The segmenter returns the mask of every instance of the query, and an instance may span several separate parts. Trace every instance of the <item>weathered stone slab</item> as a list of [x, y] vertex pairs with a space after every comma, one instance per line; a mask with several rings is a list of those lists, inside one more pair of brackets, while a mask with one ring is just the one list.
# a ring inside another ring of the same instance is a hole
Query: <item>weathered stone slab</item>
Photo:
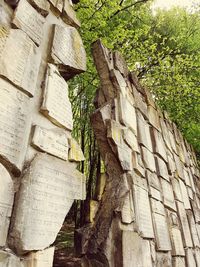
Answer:
[[[26, 34], [22, 31], [18, 29], [9, 29], [2, 26], [0, 28], [0, 45], [1, 49], [0, 54], [0, 75], [5, 77], [24, 91], [31, 96], [35, 95], [34, 94], [39, 68], [41, 56], [35, 45]], [[17, 51], [18, 52], [13, 54], [13, 51]]]
[[14, 187], [13, 182], [9, 174], [3, 165], [0, 164], [0, 246], [5, 246], [7, 237], [10, 220], [14, 198]]
[[35, 126], [34, 133], [32, 141], [32, 145], [38, 149], [40, 150], [48, 153], [64, 160], [68, 160], [68, 149], [69, 151], [68, 137], [67, 133], [63, 130], [58, 128], [48, 129], [39, 126]]
[[173, 176], [171, 180], [174, 193], [174, 195], [175, 199], [181, 202], [183, 202], [183, 198], [182, 195], [179, 181], [181, 180], [179, 179], [177, 179], [174, 177]]
[[0, 251], [0, 267], [24, 267], [21, 262], [20, 260], [21, 259], [15, 256], [15, 255], [5, 251]]
[[156, 267], [171, 267], [172, 265], [172, 260], [171, 253], [169, 252], [167, 253], [157, 252], [156, 259]]
[[139, 153], [139, 150], [137, 138], [133, 132], [132, 130], [131, 132], [131, 130], [127, 128], [123, 130], [123, 136], [124, 140], [129, 147], [134, 151]]
[[193, 244], [190, 231], [187, 217], [186, 212], [184, 206], [184, 204], [178, 201], [177, 200], [177, 204], [178, 214], [179, 216], [182, 230], [183, 240], [184, 247], [193, 247]]
[[4, 2], [6, 1], [1, 0], [0, 3], [0, 25], [5, 25], [10, 26], [12, 17], [13, 11], [10, 6], [9, 7], [7, 3]]
[[17, 195], [17, 201], [14, 213], [9, 239], [10, 246], [19, 254], [33, 250], [41, 250], [46, 248], [54, 242], [66, 215], [71, 207], [74, 199], [85, 199], [85, 179], [84, 175], [77, 171], [72, 164], [41, 153], [35, 157], [22, 180], [20, 189]]
[[169, 176], [169, 175], [166, 163], [161, 159], [159, 157], [155, 157], [157, 172], [158, 176], [160, 176], [164, 179], [168, 181], [170, 181]]
[[146, 171], [146, 175], [149, 185], [154, 188], [160, 191], [161, 191], [161, 186], [160, 181], [156, 173], [153, 172], [153, 173], [148, 170]]
[[132, 191], [130, 191], [125, 198], [124, 201], [121, 214], [122, 218], [122, 223], [124, 223], [129, 224], [135, 220], [135, 215], [133, 202], [133, 198]]
[[55, 248], [53, 247], [51, 247], [47, 249], [42, 251], [34, 252], [31, 253], [23, 259], [22, 264], [23, 262], [23, 267], [52, 267], [53, 265], [54, 252]]
[[191, 207], [187, 191], [187, 189], [184, 183], [180, 178], [179, 181], [181, 192], [184, 205], [185, 209], [191, 209]]
[[166, 146], [165, 146], [163, 138], [161, 133], [158, 131], [153, 127], [151, 129], [151, 134], [153, 149], [153, 151], [157, 154], [166, 162], [167, 162]]
[[54, 25], [54, 36], [52, 49], [51, 54], [52, 59], [54, 60], [54, 63], [59, 65], [59, 69], [65, 73], [65, 78], [70, 78], [77, 74], [78, 74], [85, 71], [86, 69], [86, 55], [85, 50], [83, 46], [82, 40], [78, 32], [74, 27], [68, 26], [64, 27], [59, 25]]
[[153, 213], [156, 213], [161, 215], [166, 216], [165, 208], [164, 207], [163, 203], [154, 199], [150, 198], [151, 202], [151, 205]]
[[193, 215], [193, 212], [191, 210], [187, 210], [188, 221], [190, 226], [190, 229], [192, 237], [193, 243], [195, 247], [199, 247], [200, 249], [200, 243], [197, 230], [195, 222]]
[[143, 165], [143, 163], [141, 159], [141, 155], [139, 153], [133, 152], [132, 154], [132, 158], [133, 168], [137, 174], [138, 174], [143, 177], [145, 177], [145, 169]]
[[31, 3], [34, 8], [43, 16], [45, 17], [49, 14], [50, 8], [50, 3], [46, 0], [31, 0]]
[[160, 118], [160, 122], [161, 128], [163, 134], [163, 138], [166, 146], [171, 152], [172, 150], [170, 141], [169, 132], [169, 131], [166, 125], [165, 120], [164, 120]]
[[191, 201], [192, 207], [193, 212], [195, 220], [196, 223], [200, 223], [200, 210], [198, 206], [197, 205], [196, 201]]
[[156, 172], [156, 168], [154, 155], [146, 148], [142, 146], [141, 149], [143, 162], [146, 169], [148, 169], [153, 172]]
[[161, 130], [160, 119], [158, 113], [156, 109], [150, 105], [148, 105], [148, 116], [150, 124], [154, 127], [159, 131]]
[[150, 134], [150, 130], [149, 126], [147, 122], [139, 112], [137, 112], [137, 116], [138, 130], [138, 139], [140, 144], [142, 144], [151, 151], [152, 151], [152, 144]]
[[125, 98], [121, 95], [120, 95], [118, 99], [119, 107], [119, 118], [121, 123], [126, 126], [131, 128], [133, 132], [137, 135], [137, 122], [135, 109], [133, 105]]
[[154, 235], [152, 221], [150, 205], [149, 200], [148, 193], [145, 189], [135, 185], [134, 188], [133, 195], [135, 211], [136, 221], [137, 226], [140, 233], [142, 237], [147, 238], [154, 238]]
[[8, 82], [0, 78], [0, 144], [0, 158], [6, 165], [10, 169], [17, 174], [21, 171], [24, 160], [27, 147], [30, 130], [30, 122], [31, 118], [30, 113], [30, 107], [31, 103], [28, 96], [24, 94]]
[[181, 233], [179, 229], [174, 227], [170, 230], [172, 245], [172, 256], [185, 256], [185, 252], [183, 246]]
[[122, 236], [122, 242], [123, 262], [123, 267], [148, 267], [152, 267], [151, 254], [150, 245], [148, 240], [145, 240], [141, 238], [138, 234], [131, 231], [123, 231]]
[[53, 65], [52, 64], [48, 64], [48, 65], [45, 84], [45, 89], [42, 106], [41, 107], [41, 112], [46, 116], [55, 124], [61, 127], [65, 128], [69, 130], [72, 130], [73, 126], [72, 111], [71, 104], [68, 97], [68, 86], [64, 79], [60, 76], [58, 69]]
[[78, 162], [80, 161], [84, 161], [85, 159], [85, 158], [82, 151], [80, 146], [74, 138], [71, 138], [67, 141], [69, 141], [69, 148], [70, 146], [69, 155], [69, 160], [72, 161]]
[[39, 46], [41, 42], [43, 37], [43, 26], [45, 22], [45, 21], [44, 17], [37, 12], [26, 0], [20, 0], [18, 5], [14, 13], [14, 17], [12, 23], [18, 28], [22, 30]]
[[76, 15], [76, 13], [73, 8], [69, 0], [64, 0], [63, 12], [61, 13], [63, 13], [62, 18], [66, 23], [74, 27], [76, 27], [76, 28], [81, 26], [79, 21]]
[[63, 8], [63, 0], [48, 0], [56, 9], [57, 10], [60, 12], [62, 12]]
[[183, 180], [184, 180], [184, 176], [183, 169], [184, 165], [183, 164], [180, 160], [178, 156], [174, 154], [174, 158], [176, 165], [176, 171], [179, 177]]
[[171, 183], [170, 183], [164, 179], [161, 178], [161, 185], [163, 193], [163, 201], [165, 206], [170, 208], [175, 211], [176, 211], [176, 207], [173, 191]]
[[153, 219], [155, 232], [155, 236], [157, 251], [170, 251], [171, 249], [171, 245], [169, 233], [168, 226], [167, 224], [166, 217], [162, 215], [157, 213], [153, 213]]
[[198, 248], [196, 248], [195, 251], [195, 257], [197, 265], [197, 267], [200, 266], [200, 249]]
[[185, 258], [186, 257], [173, 257], [172, 260], [172, 266], [175, 267], [186, 267]]
[[[110, 72], [110, 78], [113, 84], [113, 85], [118, 92], [119, 93], [121, 93], [123, 97], [127, 97], [128, 99], [128, 88], [129, 90], [127, 83], [125, 79], [120, 72], [121, 71], [115, 70], [117, 69], [112, 69]], [[134, 103], [134, 98], [133, 101]]]
[[195, 258], [194, 257], [194, 253], [193, 249], [188, 248], [187, 250], [186, 248], [186, 261], [187, 265], [185, 266], [190, 267], [198, 267], [196, 264]]

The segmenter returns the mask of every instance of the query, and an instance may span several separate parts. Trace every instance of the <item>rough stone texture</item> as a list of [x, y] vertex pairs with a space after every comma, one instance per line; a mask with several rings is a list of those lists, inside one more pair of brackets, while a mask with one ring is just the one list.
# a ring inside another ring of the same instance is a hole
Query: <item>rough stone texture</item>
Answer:
[[[92, 123], [97, 140], [99, 144], [101, 155], [104, 161], [107, 175], [104, 192], [99, 199], [99, 207], [92, 225], [85, 226], [79, 233], [82, 237], [81, 252], [87, 260], [86, 266], [135, 267], [178, 267], [199, 266], [200, 256], [199, 248], [200, 228], [199, 173], [196, 159], [192, 149], [183, 138], [177, 128], [169, 119], [166, 113], [162, 113], [157, 107], [147, 89], [141, 86], [133, 73], [129, 73], [125, 62], [119, 53], [114, 53], [103, 46], [99, 40], [93, 44], [93, 56], [100, 78], [101, 85], [97, 92], [95, 103], [96, 110], [92, 116]], [[131, 150], [132, 166], [130, 162], [130, 150]], [[126, 164], [122, 164], [122, 159], [126, 159]]]
[[[74, 24], [78, 25], [78, 21], [75, 16], [71, 2], [60, 0], [0, 0], [0, 118], [0, 248], [0, 267], [52, 267], [53, 261], [54, 248], [51, 247], [74, 200], [85, 198], [85, 176], [76, 169], [80, 159], [84, 160], [83, 154], [78, 144], [73, 147], [73, 153], [76, 157], [75, 162], [68, 161], [73, 122], [71, 104], [68, 97], [68, 88], [65, 78], [70, 78], [86, 69], [86, 63], [85, 52], [80, 35], [76, 29], [69, 25], [66, 18], [68, 16]], [[51, 51], [55, 50], [58, 59], [51, 59]], [[67, 3], [71, 4], [67, 9]]]

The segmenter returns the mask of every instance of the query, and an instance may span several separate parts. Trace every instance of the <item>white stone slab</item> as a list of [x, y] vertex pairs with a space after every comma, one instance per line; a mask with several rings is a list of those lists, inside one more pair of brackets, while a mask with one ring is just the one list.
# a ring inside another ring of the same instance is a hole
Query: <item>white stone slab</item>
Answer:
[[184, 247], [193, 247], [193, 244], [191, 236], [190, 230], [186, 213], [184, 206], [184, 204], [178, 201], [177, 202], [177, 207], [178, 213], [180, 220], [181, 228], [183, 229], [181, 229], [183, 237], [183, 241]]
[[188, 220], [190, 227], [190, 229], [192, 237], [193, 243], [195, 247], [199, 247], [200, 249], [200, 241], [199, 239], [197, 230], [195, 222], [193, 215], [193, 212], [190, 210], [187, 211]]
[[183, 198], [182, 196], [179, 180], [181, 179], [177, 179], [174, 177], [173, 176], [171, 180], [174, 193], [174, 195], [175, 199], [181, 202], [183, 202]]
[[165, 162], [167, 161], [166, 146], [165, 146], [163, 138], [161, 133], [154, 128], [152, 127], [151, 131], [151, 135], [153, 147], [153, 151], [161, 157], [162, 157], [162, 158]]
[[186, 267], [185, 258], [186, 257], [173, 257], [172, 262], [172, 266], [175, 267]]
[[171, 208], [171, 209], [176, 211], [176, 206], [175, 202], [174, 195], [171, 183], [170, 183], [164, 179], [161, 178], [161, 184], [163, 195], [163, 201], [165, 206]]
[[167, 253], [157, 252], [156, 259], [156, 267], [172, 267], [172, 260], [171, 253], [169, 252]]
[[181, 179], [179, 179], [180, 187], [183, 201], [185, 209], [191, 209], [191, 207], [187, 191], [187, 189], [184, 183]]
[[137, 135], [137, 125], [136, 114], [135, 107], [129, 102], [127, 98], [126, 98], [121, 95], [120, 95], [118, 99], [119, 109], [119, 118], [121, 123], [126, 126], [131, 128], [133, 132]]
[[34, 94], [39, 68], [40, 63], [41, 55], [36, 46], [27, 35], [27, 34], [22, 31], [18, 29], [9, 29], [2, 26], [0, 28], [0, 45], [1, 49], [0, 54], [0, 75], [5, 77], [24, 91], [31, 96], [35, 95]]
[[157, 213], [153, 213], [153, 219], [154, 223], [155, 235], [156, 245], [157, 251], [170, 251], [171, 249], [171, 244], [170, 240], [169, 231], [166, 219], [166, 217], [162, 215]]
[[148, 169], [153, 172], [156, 172], [156, 168], [154, 155], [146, 148], [142, 146], [141, 149], [143, 162], [146, 169]]
[[7, 237], [10, 220], [14, 198], [14, 185], [12, 180], [8, 172], [3, 165], [0, 164], [0, 246], [5, 246]]
[[64, 160], [68, 160], [68, 149], [69, 151], [68, 137], [67, 133], [63, 130], [58, 128], [47, 129], [39, 126], [35, 126], [34, 133], [32, 141], [32, 145], [38, 149], [42, 151], [44, 151], [48, 153]]
[[69, 0], [64, 0], [63, 13], [62, 19], [68, 24], [73, 26], [75, 27], [79, 27], [81, 26], [79, 21], [76, 15], [76, 13], [73, 8]]
[[187, 265], [185, 266], [190, 267], [198, 267], [196, 264], [195, 258], [194, 257], [194, 253], [193, 249], [186, 249], [186, 261]]
[[14, 213], [9, 239], [10, 246], [15, 248], [18, 253], [22, 253], [34, 250], [42, 250], [48, 247], [53, 243], [74, 200], [75, 199], [85, 199], [85, 179], [84, 175], [77, 171], [72, 163], [66, 162], [51, 156], [40, 154], [35, 157], [22, 180], [20, 190], [17, 196], [17, 201]]
[[64, 79], [60, 76], [58, 69], [53, 65], [52, 64], [48, 64], [48, 66], [45, 83], [45, 89], [42, 106], [41, 107], [41, 112], [46, 116], [55, 124], [61, 127], [65, 128], [69, 130], [72, 130], [73, 126], [72, 111], [71, 104], [68, 97], [68, 86]]
[[30, 38], [39, 46], [41, 42], [44, 34], [43, 31], [43, 26], [45, 22], [45, 21], [44, 17], [40, 14], [25, 0], [20, 0], [18, 5], [14, 13], [14, 15], [12, 23], [18, 28], [22, 30], [26, 33], [27, 33]]
[[124, 200], [124, 201], [121, 214], [122, 218], [122, 223], [130, 224], [131, 222], [135, 221], [135, 215], [133, 202], [133, 198], [132, 191], [130, 191], [126, 196]]
[[142, 144], [151, 151], [152, 151], [152, 143], [150, 135], [150, 130], [149, 125], [142, 115], [140, 114], [142, 113], [137, 112], [137, 116], [138, 130], [138, 139], [140, 144]]
[[149, 200], [148, 193], [149, 192], [144, 189], [136, 185], [134, 187], [134, 195], [133, 193], [134, 205], [135, 209], [136, 223], [139, 231], [142, 237], [147, 238], [154, 238], [154, 235], [152, 221], [150, 205]]
[[131, 231], [123, 231], [122, 234], [122, 243], [123, 263], [123, 267], [152, 267], [151, 254], [150, 245], [148, 240], [143, 240], [138, 234]]
[[69, 155], [69, 160], [71, 161], [75, 161], [77, 162], [86, 160], [85, 159], [85, 158], [82, 151], [80, 146], [77, 141], [73, 138], [71, 138], [67, 141], [69, 141], [69, 148], [70, 146]]
[[164, 207], [163, 203], [154, 199], [150, 198], [151, 202], [151, 205], [153, 213], [156, 213], [161, 215], [166, 216], [165, 208]]
[[8, 168], [15, 172], [21, 171], [23, 164], [27, 147], [30, 130], [30, 122], [31, 118], [30, 111], [30, 107], [31, 103], [28, 96], [23, 93], [17, 89], [8, 82], [0, 78], [0, 154], [1, 158]]
[[166, 163], [161, 159], [159, 157], [155, 157], [156, 162], [157, 172], [158, 176], [160, 176], [165, 179], [165, 180], [170, 181], [169, 176], [169, 175]]
[[0, 251], [0, 267], [24, 267], [21, 262], [20, 260], [21, 259], [15, 256], [15, 255], [5, 251]]
[[77, 74], [82, 72], [86, 70], [86, 53], [83, 45], [82, 40], [77, 30], [74, 28], [70, 26], [66, 26], [64, 27], [59, 25], [55, 25], [54, 28], [54, 36], [52, 49], [51, 53], [51, 57], [53, 58], [55, 64], [59, 64], [61, 69], [63, 65], [65, 70], [66, 68], [70, 72], [66, 75], [69, 79], [72, 75], [73, 77], [72, 73]]
[[46, 250], [36, 252], [32, 252], [25, 257], [22, 262], [24, 267], [52, 267], [53, 265], [54, 252], [55, 248], [53, 247], [49, 247], [51, 248], [45, 249]]
[[183, 246], [182, 238], [180, 230], [177, 228], [173, 228], [175, 227], [171, 228], [170, 232], [172, 244], [172, 256], [185, 256], [185, 252]]
[[123, 130], [123, 137], [127, 145], [134, 151], [139, 153], [139, 150], [137, 138], [133, 132], [134, 131], [132, 131], [128, 128], [127, 128]]

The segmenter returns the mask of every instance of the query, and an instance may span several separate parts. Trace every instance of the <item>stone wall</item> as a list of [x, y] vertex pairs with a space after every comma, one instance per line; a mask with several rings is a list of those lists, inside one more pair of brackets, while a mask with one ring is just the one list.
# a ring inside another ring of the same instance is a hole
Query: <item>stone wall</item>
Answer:
[[200, 266], [200, 175], [195, 154], [192, 148], [183, 137], [175, 124], [171, 122], [166, 113], [162, 113], [155, 103], [149, 91], [139, 83], [134, 73], [130, 73], [124, 60], [119, 53], [110, 51], [103, 46], [99, 40], [93, 44], [93, 53], [95, 62], [101, 81], [101, 85], [95, 100], [96, 110], [92, 117], [92, 123], [95, 133], [106, 168], [106, 173], [99, 180], [97, 198], [90, 203], [91, 208], [90, 213], [91, 226], [79, 231], [79, 239], [83, 242], [80, 251], [85, 257], [86, 266], [139, 267], [196, 267]]
[[76, 170], [78, 162], [84, 160], [82, 152], [76, 141], [70, 136], [73, 128], [73, 122], [71, 104], [68, 97], [68, 86], [66, 80], [86, 70], [86, 56], [82, 41], [77, 29], [80, 25], [70, 0], [22, 0], [18, 1], [12, 0], [0, 1], [0, 267], [52, 267], [54, 249], [52, 245], [74, 200], [85, 199], [85, 177]]

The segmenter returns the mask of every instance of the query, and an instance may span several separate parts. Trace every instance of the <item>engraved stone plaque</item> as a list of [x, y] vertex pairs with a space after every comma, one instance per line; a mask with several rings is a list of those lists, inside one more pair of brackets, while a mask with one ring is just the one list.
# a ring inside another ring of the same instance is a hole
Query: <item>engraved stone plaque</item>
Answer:
[[135, 213], [136, 219], [136, 223], [139, 231], [142, 237], [149, 238], [154, 238], [154, 235], [152, 221], [151, 212], [148, 194], [148, 191], [140, 187], [135, 185], [134, 188], [134, 198], [133, 196], [134, 201]]
[[189, 223], [192, 237], [194, 246], [197, 247], [199, 247], [200, 249], [200, 244], [198, 235], [196, 226], [195, 221], [193, 216], [193, 212], [190, 210], [188, 210], [187, 213]]
[[177, 200], [177, 204], [178, 214], [179, 216], [182, 229], [183, 238], [184, 246], [187, 247], [193, 247], [193, 243], [192, 240], [189, 226], [187, 217], [186, 212], [184, 206], [184, 204], [178, 201]]
[[175, 267], [185, 267], [186, 265], [185, 261], [185, 257], [173, 257], [172, 262], [172, 266]]
[[176, 211], [176, 207], [173, 191], [171, 183], [170, 183], [167, 181], [161, 178], [161, 185], [163, 193], [164, 201], [163, 201], [165, 206], [166, 206]]
[[160, 176], [165, 179], [165, 180], [170, 181], [167, 167], [166, 163], [161, 159], [159, 157], [155, 157], [156, 162], [157, 172], [158, 176]]
[[122, 222], [125, 223], [129, 224], [135, 220], [134, 208], [133, 203], [133, 198], [131, 190], [126, 196], [123, 204], [122, 213], [121, 211], [122, 215], [121, 214], [122, 218]]
[[156, 172], [156, 168], [154, 156], [147, 148], [143, 147], [141, 147], [142, 155], [144, 166], [148, 169], [153, 172]]
[[14, 187], [13, 182], [9, 174], [3, 165], [0, 164], [0, 246], [5, 246], [6, 241], [7, 237], [8, 230], [10, 222], [10, 218], [11, 216], [13, 203], [14, 197]]
[[166, 146], [165, 146], [163, 138], [161, 133], [154, 128], [152, 128], [151, 131], [151, 135], [153, 147], [154, 152], [160, 156], [161, 156], [164, 161], [167, 161]]
[[21, 259], [15, 256], [15, 255], [5, 251], [0, 251], [0, 267], [24, 267], [21, 262], [20, 260]]
[[83, 46], [82, 40], [78, 32], [74, 27], [68, 26], [64, 27], [59, 25], [54, 25], [54, 36], [52, 49], [51, 54], [52, 59], [53, 57], [54, 63], [59, 65], [60, 70], [66, 70], [65, 74], [66, 78], [70, 78], [76, 74], [83, 72], [86, 70], [86, 55], [85, 50]]
[[176, 177], [172, 177], [172, 178], [171, 180], [174, 193], [174, 196], [176, 200], [183, 202], [182, 194], [181, 192], [180, 185], [179, 181], [181, 180], [174, 178]]
[[41, 250], [46, 248], [54, 242], [66, 216], [73, 203], [74, 199], [85, 199], [85, 176], [76, 170], [74, 165], [51, 156], [40, 154], [35, 157], [22, 180], [20, 189], [17, 195], [17, 201], [14, 213], [9, 239], [10, 246], [16, 250], [19, 254], [33, 250]]
[[180, 187], [183, 201], [185, 209], [191, 209], [191, 207], [187, 191], [187, 189], [184, 183], [181, 179], [179, 179]]
[[34, 133], [32, 141], [32, 145], [42, 151], [44, 151], [50, 154], [60, 158], [64, 160], [68, 160], [68, 152], [69, 148], [68, 141], [68, 137], [67, 133], [63, 130], [58, 128], [54, 128], [49, 130], [39, 126], [35, 126]]
[[13, 172], [17, 172], [16, 175], [22, 168], [23, 163], [27, 147], [30, 130], [30, 122], [31, 118], [30, 113], [30, 105], [31, 105], [29, 97], [17, 89], [12, 85], [8, 82], [0, 78], [0, 143], [0, 158]]
[[63, 19], [66, 23], [75, 27], [79, 27], [81, 26], [79, 20], [77, 18], [76, 13], [73, 8], [69, 0], [64, 0], [63, 15], [62, 17]]
[[134, 151], [139, 153], [139, 150], [137, 138], [135, 135], [130, 129], [126, 128], [127, 129], [124, 129], [123, 133], [123, 137], [127, 145]]
[[155, 237], [156, 241], [157, 251], [170, 251], [171, 249], [171, 245], [170, 240], [168, 227], [166, 219], [166, 217], [162, 215], [157, 213], [153, 213], [154, 224], [155, 230]]
[[138, 135], [139, 143], [143, 144], [143, 145], [151, 151], [152, 151], [152, 143], [150, 135], [150, 130], [149, 126], [147, 122], [143, 117], [141, 114], [142, 113], [137, 112], [138, 131]]
[[123, 261], [123, 267], [152, 267], [151, 255], [150, 244], [148, 240], [143, 240], [138, 234], [131, 231], [123, 231], [122, 234], [122, 241]]
[[71, 104], [68, 97], [68, 86], [64, 79], [61, 77], [57, 69], [54, 65], [50, 64], [48, 64], [47, 74], [46, 76], [44, 97], [41, 109], [41, 112], [46, 116], [55, 124], [61, 127], [65, 128], [69, 130], [72, 130], [73, 126], [72, 111]]
[[198, 267], [196, 264], [195, 258], [194, 257], [194, 253], [193, 249], [189, 248], [187, 249], [186, 250], [186, 261], [187, 265], [185, 266], [190, 267]]
[[40, 14], [25, 0], [20, 0], [18, 5], [15, 11], [14, 16], [12, 23], [18, 28], [22, 30], [27, 33], [30, 38], [39, 46], [41, 42], [43, 37], [43, 25], [45, 21], [44, 17]]
[[172, 256], [185, 256], [185, 252], [183, 246], [181, 233], [179, 229], [174, 227], [170, 230], [172, 245]]
[[171, 253], [169, 252], [167, 253], [157, 252], [156, 259], [156, 267], [172, 267], [172, 260]]
[[[35, 95], [34, 94], [39, 68], [41, 56], [37, 49], [35, 45], [26, 34], [22, 31], [18, 29], [9, 29], [2, 26], [0, 28], [0, 75], [5, 77], [24, 91], [31, 96]], [[18, 51], [14, 54], [13, 51]]]

